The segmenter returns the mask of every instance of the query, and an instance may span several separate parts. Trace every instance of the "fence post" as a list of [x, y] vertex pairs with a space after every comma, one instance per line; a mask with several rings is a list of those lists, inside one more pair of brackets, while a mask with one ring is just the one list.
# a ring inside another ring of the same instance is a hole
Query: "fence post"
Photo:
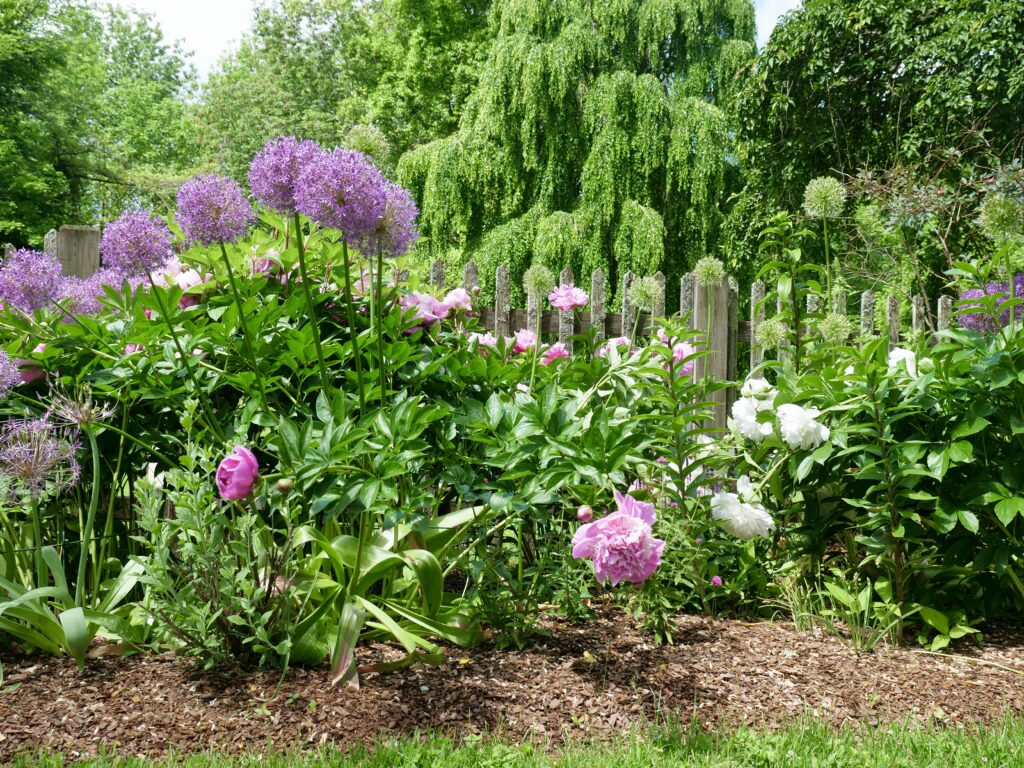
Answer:
[[592, 273], [591, 288], [590, 326], [595, 329], [595, 341], [599, 342], [605, 340], [605, 326], [606, 312], [605, 291], [606, 283], [604, 269], [598, 268]]
[[628, 271], [623, 275], [621, 289], [621, 315], [622, 321], [621, 336], [626, 337], [633, 341], [633, 332], [637, 315], [637, 310], [630, 297], [630, 288], [635, 279], [634, 272]]
[[12, 243], [6, 243], [4, 247], [3, 260], [5, 260], [11, 256], [15, 249]]
[[497, 267], [495, 278], [495, 335], [499, 338], [507, 338], [510, 334], [510, 272], [507, 264], [502, 264]]
[[927, 306], [923, 295], [912, 295], [912, 329], [917, 333], [923, 333], [926, 329], [928, 325]]
[[937, 331], [947, 330], [951, 324], [953, 308], [953, 300], [951, 296], [943, 295], [938, 299], [937, 308]]
[[466, 263], [464, 267], [463, 287], [469, 294], [475, 294], [479, 287], [478, 270], [475, 262], [471, 261]]
[[[738, 359], [738, 323], [739, 317], [738, 282], [732, 277], [728, 277], [728, 297], [727, 330], [728, 335], [726, 377], [728, 381], [735, 382], [737, 377]], [[729, 387], [726, 391], [726, 404], [727, 414], [735, 399], [737, 392], [735, 387]]]
[[[707, 287], [697, 284], [694, 296], [694, 321], [697, 328], [705, 329], [708, 335], [706, 341], [708, 354], [696, 360], [696, 377], [701, 378], [706, 376], [713, 380], [726, 380], [728, 375], [729, 327], [729, 279], [724, 277], [718, 285]], [[708, 401], [716, 403], [712, 411], [711, 426], [725, 429], [727, 422], [726, 404], [728, 395], [726, 389], [719, 389], [706, 395]]]
[[765, 286], [762, 281], [756, 280], [751, 287], [750, 330], [750, 368], [753, 375], [758, 378], [763, 378], [763, 372], [756, 369], [764, 362], [764, 349], [756, 343], [755, 336], [756, 329], [765, 318], [764, 300], [765, 296]]
[[896, 346], [900, 343], [899, 304], [899, 297], [893, 293], [889, 293], [886, 299], [886, 322], [890, 348]]
[[56, 255], [61, 264], [63, 275], [84, 278], [92, 276], [100, 267], [99, 245], [100, 241], [100, 230], [94, 227], [76, 226], [66, 226], [61, 226], [56, 237]]
[[[572, 336], [575, 330], [574, 326], [575, 314], [574, 310], [566, 312], [559, 312], [559, 340], [565, 347], [569, 354], [572, 354], [573, 348]], [[560, 274], [560, 281], [562, 285], [575, 285], [574, 276], [571, 267], [565, 267]]]
[[51, 229], [44, 235], [43, 246], [44, 253], [57, 257], [57, 232], [55, 229]]
[[666, 279], [664, 273], [660, 270], [654, 274], [654, 280], [657, 286], [657, 290], [654, 301], [651, 314], [651, 325], [653, 328], [653, 322], [654, 318], [665, 318], [666, 294]]
[[429, 281], [432, 286], [443, 289], [445, 285], [445, 266], [444, 262], [438, 259], [433, 261], [430, 266]]
[[686, 273], [680, 277], [680, 314], [685, 320], [687, 326], [691, 329], [695, 327], [693, 314], [694, 312], [694, 277], [692, 273]]
[[[530, 331], [539, 332], [538, 323], [540, 315], [540, 296], [533, 288], [527, 289], [527, 326]], [[538, 332], [538, 344], [539, 345], [539, 334]]]
[[874, 318], [875, 304], [875, 296], [872, 290], [866, 290], [861, 295], [861, 335], [867, 337], [873, 335], [875, 330], [875, 322]]

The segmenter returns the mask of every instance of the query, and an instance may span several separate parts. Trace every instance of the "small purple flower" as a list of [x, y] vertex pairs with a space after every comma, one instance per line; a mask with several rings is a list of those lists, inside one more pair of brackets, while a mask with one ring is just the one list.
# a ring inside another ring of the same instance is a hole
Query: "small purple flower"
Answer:
[[0, 399], [3, 399], [12, 388], [21, 383], [21, 373], [18, 366], [9, 356], [6, 351], [0, 349]]
[[80, 467], [76, 457], [78, 445], [71, 431], [54, 425], [47, 417], [35, 419], [11, 419], [0, 425], [0, 472], [11, 478], [36, 497], [45, 490], [58, 493], [74, 485], [80, 474]]
[[123, 213], [120, 218], [106, 225], [99, 246], [104, 266], [118, 270], [121, 274], [132, 275], [149, 272], [161, 266], [173, 253], [171, 245], [171, 233], [163, 221], [145, 211], [139, 210]]
[[710, 582], [713, 587], [721, 587], [723, 583], [722, 579], [719, 575], [715, 575], [711, 577]]
[[267, 207], [292, 216], [296, 213], [296, 186], [301, 167], [324, 151], [317, 143], [308, 140], [300, 141], [292, 136], [283, 136], [267, 142], [265, 146], [252, 160], [248, 175], [250, 187], [256, 198]]
[[420, 236], [415, 224], [419, 214], [418, 208], [407, 190], [395, 184], [385, 181], [385, 192], [386, 200], [383, 214], [372, 229], [364, 236], [354, 239], [354, 243], [363, 253], [375, 255], [379, 253], [387, 257], [396, 257], [407, 252]]
[[0, 303], [17, 308], [27, 313], [46, 307], [59, 298], [63, 281], [60, 262], [52, 255], [28, 249], [20, 249], [13, 252], [0, 266]]
[[296, 193], [296, 206], [299, 211], [318, 224], [340, 230], [350, 243], [361, 243], [370, 237], [385, 215], [388, 197], [386, 181], [380, 172], [359, 152], [338, 148], [331, 152], [322, 152], [300, 168]]
[[184, 183], [178, 190], [176, 220], [182, 228], [190, 242], [197, 242], [204, 246], [209, 246], [219, 242], [228, 243], [243, 238], [254, 218], [254, 214], [239, 185], [231, 179], [211, 174], [195, 176]]

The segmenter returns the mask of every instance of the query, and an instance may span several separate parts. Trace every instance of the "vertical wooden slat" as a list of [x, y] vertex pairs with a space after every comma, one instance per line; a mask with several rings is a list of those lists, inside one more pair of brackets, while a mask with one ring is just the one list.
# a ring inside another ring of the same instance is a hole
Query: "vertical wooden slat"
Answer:
[[680, 279], [680, 314], [685, 320], [687, 327], [694, 329], [693, 313], [694, 309], [694, 277], [692, 273], [686, 273]]
[[434, 260], [431, 265], [430, 268], [429, 280], [431, 285], [437, 288], [443, 289], [445, 285], [445, 266], [443, 261], [439, 260]]
[[61, 263], [63, 275], [87, 278], [93, 275], [100, 267], [100, 256], [99, 252], [100, 230], [94, 227], [74, 226], [65, 225], [57, 232], [56, 243], [56, 255]]
[[478, 270], [475, 262], [471, 261], [466, 263], [464, 267], [463, 289], [472, 294], [476, 292], [479, 288]]
[[900, 344], [900, 330], [899, 297], [895, 294], [890, 293], [887, 297], [886, 302], [886, 322], [890, 347]]
[[[559, 312], [559, 340], [566, 348], [571, 355], [573, 343], [571, 338], [574, 332], [574, 312]], [[575, 285], [574, 274], [570, 267], [565, 267], [560, 274], [560, 283], [563, 285]]]
[[540, 307], [540, 295], [531, 289], [527, 291], [527, 326], [529, 330], [535, 331], [539, 331], [538, 326]]
[[763, 378], [763, 372], [755, 370], [764, 362], [764, 350], [755, 340], [754, 335], [757, 328], [765, 318], [764, 300], [765, 296], [765, 284], [759, 280], [754, 282], [751, 288], [750, 323], [750, 368], [756, 377]]
[[599, 342], [605, 340], [606, 298], [606, 280], [604, 270], [598, 267], [592, 274], [590, 304], [590, 326], [595, 328], [595, 341]]
[[874, 292], [870, 290], [866, 290], [861, 295], [861, 305], [860, 309], [861, 319], [861, 334], [866, 337], [874, 335], [875, 329], [875, 297]]
[[666, 279], [664, 273], [659, 270], [654, 276], [657, 289], [652, 310], [652, 318], [663, 318], [665, 315], [666, 299]]
[[44, 252], [53, 256], [57, 256], [57, 232], [55, 229], [51, 229], [44, 235], [43, 248]]
[[912, 298], [912, 328], [915, 333], [923, 333], [926, 329], [928, 324], [927, 307], [924, 296], [915, 294]]
[[946, 295], [939, 297], [937, 304], [937, 330], [940, 331], [949, 329], [952, 321], [953, 313], [953, 297]]
[[4, 247], [3, 255], [3, 259], [9, 258], [13, 253], [15, 249], [12, 243], [6, 243]]
[[[738, 282], [730, 276], [728, 280], [727, 345], [727, 357], [726, 378], [732, 382], [736, 381], [738, 365], [738, 338], [739, 304], [738, 296], [739, 290]], [[726, 408], [728, 412], [736, 398], [737, 392], [736, 387], [729, 387], [726, 392]]]
[[510, 333], [510, 272], [507, 264], [502, 264], [497, 267], [495, 278], [495, 335], [500, 338], [508, 337]]
[[[706, 340], [708, 354], [696, 360], [696, 374], [698, 378], [708, 377], [712, 380], [726, 380], [728, 373], [729, 284], [726, 277], [717, 286], [705, 287], [697, 283], [694, 295], [694, 322], [697, 328], [705, 330], [708, 334]], [[706, 395], [706, 400], [715, 403], [710, 424], [714, 427], [725, 428], [727, 421], [727, 389], [719, 389]]]
[[629, 295], [631, 286], [635, 279], [635, 274], [628, 270], [623, 276], [621, 288], [622, 336], [632, 338], [636, 319], [637, 311]]

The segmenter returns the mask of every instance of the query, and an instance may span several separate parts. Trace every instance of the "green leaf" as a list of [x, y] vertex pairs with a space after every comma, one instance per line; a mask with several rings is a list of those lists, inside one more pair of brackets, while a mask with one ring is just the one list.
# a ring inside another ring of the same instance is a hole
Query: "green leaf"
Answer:
[[969, 531], [973, 533], [977, 533], [979, 529], [979, 522], [977, 516], [972, 512], [968, 510], [960, 510], [957, 514], [962, 525]]
[[1019, 514], [1024, 513], [1024, 498], [1014, 496], [1010, 498], [1004, 499], [998, 502], [995, 507], [995, 513], [1000, 522], [1005, 526], [1010, 525], [1014, 518]]
[[963, 463], [973, 461], [973, 446], [970, 442], [961, 440], [952, 443], [949, 447], [949, 458], [952, 463]]
[[68, 653], [77, 663], [80, 670], [84, 669], [85, 658], [92, 636], [89, 623], [86, 619], [81, 606], [64, 611], [60, 614], [59, 619], [65, 635], [65, 648]]
[[972, 418], [968, 421], [962, 422], [954, 429], [952, 436], [955, 439], [966, 437], [978, 433], [990, 424], [988, 420], [982, 417], [978, 416]]
[[423, 601], [423, 606], [427, 616], [432, 618], [436, 615], [440, 608], [443, 596], [443, 577], [441, 565], [437, 558], [430, 552], [420, 549], [402, 551], [403, 556], [416, 574], [419, 583]]
[[926, 623], [931, 626], [943, 635], [949, 635], [949, 623], [946, 615], [935, 609], [924, 606], [919, 606], [919, 613]]

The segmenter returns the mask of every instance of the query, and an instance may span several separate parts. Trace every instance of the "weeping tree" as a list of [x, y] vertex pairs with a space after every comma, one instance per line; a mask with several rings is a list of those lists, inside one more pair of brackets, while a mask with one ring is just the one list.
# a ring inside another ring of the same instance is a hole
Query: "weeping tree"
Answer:
[[614, 282], [627, 270], [648, 274], [661, 268], [670, 279], [716, 246], [727, 195], [735, 184], [731, 126], [727, 111], [738, 72], [754, 55], [754, 9], [751, 0], [498, 0], [491, 9], [495, 39], [455, 133], [404, 153], [398, 170], [402, 183], [412, 189], [421, 208], [422, 256], [458, 266], [471, 259], [478, 263], [484, 290], [490, 291], [496, 265], [509, 262], [516, 292], [522, 272], [534, 261], [558, 270], [569, 265], [581, 279], [600, 266]]

